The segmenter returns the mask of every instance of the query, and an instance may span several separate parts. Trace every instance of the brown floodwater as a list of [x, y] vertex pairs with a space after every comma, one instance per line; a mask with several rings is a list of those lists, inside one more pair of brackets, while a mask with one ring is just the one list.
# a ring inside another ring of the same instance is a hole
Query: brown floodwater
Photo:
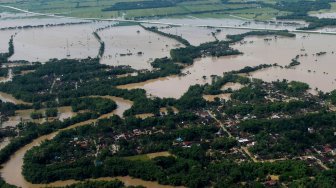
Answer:
[[[111, 25], [111, 22], [97, 22], [89, 24], [79, 25], [62, 26], [46, 28], [39, 28], [20, 30], [14, 39], [14, 47], [15, 53], [10, 59], [11, 61], [18, 60], [36, 61], [45, 62], [53, 58], [63, 59], [64, 58], [79, 58], [96, 57], [100, 46], [99, 42], [96, 40], [92, 33], [96, 28], [102, 27], [107, 25]], [[1, 36], [1, 30], [0, 33]]]
[[8, 46], [8, 44], [11, 37], [13, 35], [17, 32], [12, 30], [8, 30], [6, 31], [0, 31], [0, 53], [7, 53], [8, 51], [9, 44]]
[[240, 88], [244, 87], [242, 84], [233, 82], [230, 82], [226, 83], [226, 84], [222, 86], [221, 90], [224, 90], [222, 91], [230, 89], [234, 91], [237, 90], [242, 89]]
[[3, 92], [0, 92], [0, 100], [3, 102], [8, 102], [16, 104], [24, 104], [29, 105], [32, 103], [28, 103], [21, 100], [17, 99], [11, 95]]
[[[285, 30], [283, 29], [291, 30], [295, 30], [296, 28], [303, 27], [308, 25], [306, 22], [297, 20], [272, 20], [272, 24], [271, 22], [262, 22], [258, 21], [248, 20], [233, 18], [231, 19], [227, 18], [223, 19], [219, 18], [163, 18], [165, 19], [154, 20], [154, 21], [173, 24], [181, 26], [192, 26], [197, 27], [202, 26], [223, 27], [225, 26], [241, 28], [248, 27], [252, 27], [258, 29], [278, 29]], [[292, 24], [288, 24], [289, 21]]]
[[[32, 184], [26, 181], [22, 175], [22, 171], [23, 159], [25, 153], [30, 149], [35, 146], [40, 145], [42, 141], [50, 140], [53, 138], [61, 131], [72, 129], [78, 127], [92, 123], [98, 121], [96, 120], [90, 120], [78, 123], [61, 130], [52, 133], [48, 135], [42, 136], [36, 139], [32, 142], [23, 147], [13, 154], [7, 162], [2, 165], [4, 167], [0, 170], [2, 178], [8, 183], [19, 187], [27, 188], [44, 187], [48, 185], [36, 184]], [[103, 96], [104, 98], [108, 98], [115, 101], [119, 107], [112, 113], [119, 115], [123, 114], [124, 111], [131, 107], [132, 103], [129, 101], [121, 98], [109, 96]], [[57, 182], [53, 184], [50, 184], [50, 186], [61, 186], [71, 184], [75, 182], [70, 180], [71, 181], [64, 181]], [[123, 177], [130, 183], [135, 182], [133, 183], [141, 182], [141, 180]], [[110, 117], [107, 115], [103, 115], [97, 119]], [[154, 182], [148, 182], [150, 184]], [[137, 184], [132, 184], [135, 185]]]
[[[36, 119], [32, 119], [30, 114], [36, 110], [30, 109], [26, 109], [28, 110], [18, 110], [15, 112], [15, 116], [13, 116], [9, 117], [9, 120], [2, 123], [2, 127], [14, 127], [20, 123], [21, 121], [28, 122], [43, 123], [47, 121], [47, 119], [46, 118]], [[48, 121], [53, 121], [51, 120], [57, 119], [61, 121], [66, 120], [64, 119], [70, 118], [76, 115], [76, 113], [71, 110], [73, 109], [69, 106], [66, 106], [57, 108], [58, 110], [58, 116], [54, 118], [49, 118]], [[41, 109], [36, 111], [39, 112], [43, 114], [45, 113], [46, 109]]]
[[[246, 66], [256, 66], [260, 64], [272, 64], [276, 63], [282, 66], [288, 65], [292, 59], [299, 55], [300, 65], [290, 69], [280, 68], [275, 67], [254, 73], [252, 77], [262, 79], [266, 81], [272, 81], [285, 79], [305, 82], [309, 84], [311, 88], [317, 88], [323, 91], [330, 91], [335, 89], [336, 76], [336, 65], [334, 60], [336, 56], [336, 35], [311, 34], [297, 34], [296, 38], [292, 38], [280, 37], [276, 38], [272, 36], [264, 37], [248, 37], [241, 43], [237, 43], [231, 47], [239, 50], [245, 54], [239, 55], [216, 58], [208, 57], [196, 59], [193, 65], [184, 69], [185, 76], [172, 76], [155, 80], [151, 80], [146, 82], [121, 86], [118, 87], [127, 89], [138, 88], [142, 88], [146, 90], [149, 95], [161, 97], [171, 97], [178, 98], [186, 92], [190, 85], [209, 83], [211, 80], [210, 75], [221, 75], [225, 72], [242, 69]], [[326, 55], [317, 56], [316, 53], [327, 51]], [[206, 79], [201, 78], [206, 75]], [[269, 38], [266, 42], [265, 38]]]
[[127, 110], [131, 108], [133, 104], [133, 102], [129, 100], [124, 99], [119, 97], [111, 96], [89, 96], [92, 97], [99, 97], [112, 100], [117, 103], [117, 109], [112, 112], [101, 116], [100, 119], [102, 119], [110, 117], [114, 115], [119, 115], [117, 116], [123, 117], [123, 113]]
[[220, 98], [219, 99], [227, 101], [230, 100], [231, 94], [227, 93], [223, 93], [225, 94], [211, 95], [203, 95], [203, 97], [206, 101], [211, 102], [215, 101], [216, 98]]
[[39, 16], [32, 16], [32, 14], [21, 13], [13, 14], [9, 13], [5, 14], [4, 13], [0, 13], [1, 16], [0, 21], [0, 28], [18, 27], [27, 26], [33, 26], [42, 25], [53, 24], [70, 23], [74, 23], [83, 22], [83, 20], [81, 19], [60, 18], [47, 17]]
[[[172, 39], [158, 35], [158, 34], [151, 32], [145, 30], [139, 26], [123, 26], [121, 27], [112, 27], [99, 32], [100, 37], [104, 41], [105, 45], [105, 52], [103, 57], [101, 60], [101, 64], [116, 65], [129, 65], [136, 69], [151, 69], [150, 63], [156, 58], [160, 58], [170, 56], [170, 50], [179, 47], [183, 47], [183, 45], [176, 41]], [[127, 54], [129, 55], [122, 55]]]

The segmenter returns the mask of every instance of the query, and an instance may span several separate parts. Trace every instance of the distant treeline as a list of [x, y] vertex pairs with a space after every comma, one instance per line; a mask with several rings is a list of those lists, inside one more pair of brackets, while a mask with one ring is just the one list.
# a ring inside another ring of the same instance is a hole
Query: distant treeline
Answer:
[[74, 25], [87, 24], [92, 22], [90, 21], [86, 21], [88, 22], [78, 22], [64, 23], [54, 24], [38, 25], [28, 25], [22, 26], [8, 27], [0, 28], [0, 31], [6, 30], [10, 30], [25, 29], [40, 28], [49, 27], [66, 26], [70, 25]]
[[176, 5], [177, 3], [182, 2], [184, 1], [182, 0], [154, 0], [150, 1], [144, 1], [126, 2], [118, 2], [116, 3], [112, 6], [108, 8], [102, 9], [102, 11], [115, 11], [124, 10], [143, 9], [155, 8], [168, 7], [172, 7]]
[[167, 33], [161, 31], [160, 32], [158, 28], [153, 26], [154, 27], [146, 27], [142, 25], [139, 25], [146, 30], [157, 33], [157, 34], [168, 37], [174, 39], [183, 44], [186, 46], [190, 46], [190, 43], [185, 39], [180, 36]]

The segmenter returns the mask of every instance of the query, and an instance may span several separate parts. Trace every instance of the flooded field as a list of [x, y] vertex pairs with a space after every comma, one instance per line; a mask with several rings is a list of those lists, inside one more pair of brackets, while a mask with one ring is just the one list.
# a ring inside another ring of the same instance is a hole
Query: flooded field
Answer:
[[[34, 121], [31, 117], [31, 113], [35, 111], [33, 109], [23, 110], [17, 110], [15, 116], [9, 117], [9, 120], [2, 123], [2, 126], [3, 128], [8, 127], [14, 127], [20, 123], [21, 121], [26, 122], [30, 122], [43, 123], [47, 121], [51, 121], [55, 119], [62, 121], [65, 119], [70, 118], [76, 115], [76, 113], [71, 110], [73, 109], [69, 106], [65, 106], [67, 107], [61, 107], [57, 108], [58, 110], [58, 116], [54, 118], [48, 118], [34, 119]], [[42, 110], [37, 110], [37, 112], [45, 113], [46, 109], [40, 109]]]
[[[177, 98], [187, 91], [190, 85], [199, 84], [203, 84], [211, 81], [210, 75], [221, 75], [225, 72], [242, 69], [246, 66], [255, 66], [261, 64], [272, 64], [276, 63], [282, 66], [288, 65], [298, 54], [301, 65], [290, 69], [272, 68], [253, 74], [253, 77], [263, 79], [267, 81], [273, 81], [279, 79], [284, 79], [302, 81], [310, 84], [311, 88], [318, 88], [324, 91], [330, 91], [335, 89], [336, 67], [334, 60], [336, 56], [336, 44], [332, 41], [336, 40], [336, 36], [331, 35], [313, 34], [297, 34], [296, 38], [292, 38], [280, 37], [276, 38], [272, 36], [266, 37], [249, 37], [243, 41], [232, 46], [233, 48], [238, 49], [244, 53], [243, 55], [215, 58], [208, 57], [195, 60], [194, 65], [183, 70], [186, 76], [173, 76], [149, 81], [142, 83], [120, 86], [120, 88], [132, 89], [133, 88], [143, 88], [151, 95], [161, 97], [172, 97]], [[327, 52], [323, 55], [316, 55], [320, 52]], [[206, 79], [201, 78], [206, 75]], [[179, 90], [173, 89], [178, 87]], [[264, 40], [266, 38], [269, 40]]]
[[14, 47], [15, 53], [9, 60], [19, 60], [36, 61], [45, 62], [52, 58], [56, 58], [60, 59], [65, 58], [78, 58], [97, 57], [98, 51], [100, 45], [92, 34], [95, 29], [109, 24], [108, 21], [104, 23], [99, 23], [89, 24], [70, 26], [61, 26], [49, 28], [41, 28], [21, 30], [14, 39]]
[[206, 101], [211, 102], [215, 101], [216, 98], [219, 98], [221, 100], [226, 100], [224, 101], [230, 100], [231, 94], [224, 93], [226, 94], [211, 95], [203, 95], [203, 97]]
[[1, 14], [0, 21], [0, 29], [3, 28], [18, 27], [29, 26], [48, 25], [60, 24], [71, 23], [76, 23], [83, 22], [83, 20], [81, 19], [58, 18], [47, 17], [43, 17], [39, 16], [39, 17], [28, 14], [23, 13], [20, 13], [16, 14], [5, 14], [4, 13], [5, 17], [2, 17], [3, 14]]
[[[21, 110], [17, 110], [15, 116], [9, 117], [9, 120], [2, 123], [2, 127], [14, 127], [20, 123], [21, 121], [26, 122], [30, 122], [43, 123], [47, 121], [51, 121], [55, 119], [62, 121], [68, 118], [74, 117], [77, 113], [72, 111], [72, 108], [69, 106], [66, 106], [57, 108], [58, 110], [58, 116], [54, 118], [45, 119], [47, 118], [35, 119], [33, 120], [31, 117], [31, 113], [35, 111], [33, 109]], [[110, 96], [104, 96], [101, 98], [107, 98], [112, 100], [116, 102], [117, 106], [118, 106], [117, 109], [110, 113], [102, 115], [100, 118], [101, 119], [110, 117], [114, 115], [119, 115], [117, 116], [123, 117], [123, 113], [133, 105], [133, 102], [122, 98]], [[39, 112], [43, 114], [45, 113], [46, 109], [41, 109], [36, 111]], [[94, 97], [99, 97], [97, 96], [91, 96]]]
[[311, 16], [314, 16], [320, 18], [336, 18], [336, 13], [332, 12], [323, 12], [325, 13], [321, 13], [311, 14]]
[[207, 18], [202, 19], [194, 18], [166, 19], [162, 19], [156, 20], [155, 21], [167, 23], [174, 24], [189, 26], [203, 26], [207, 25], [208, 26], [219, 27], [223, 26], [242, 27], [251, 27], [263, 29], [284, 29], [293, 30], [299, 27], [302, 27], [307, 25], [308, 24], [302, 21], [284, 20], [273, 21], [273, 19], [272, 22], [262, 22], [250, 20], [245, 20], [234, 17], [231, 19], [221, 19], [211, 18], [205, 19]]
[[8, 51], [9, 44], [8, 46], [8, 44], [10, 39], [12, 35], [15, 35], [16, 31], [12, 30], [7, 30], [5, 31], [0, 31], [0, 53], [7, 53]]
[[3, 102], [8, 102], [16, 104], [24, 104], [28, 105], [32, 103], [28, 103], [21, 100], [17, 99], [11, 95], [3, 92], [0, 92], [0, 100]]
[[136, 69], [151, 69], [150, 63], [156, 58], [170, 56], [170, 50], [177, 47], [182, 47], [182, 45], [176, 41], [166, 37], [161, 36], [151, 32], [145, 30], [139, 26], [125, 26], [121, 27], [113, 27], [99, 32], [100, 36], [105, 43], [105, 53], [102, 59], [101, 58], [101, 63], [111, 65], [129, 65]]
[[[323, 91], [330, 91], [335, 89], [336, 79], [336, 66], [335, 62], [336, 54], [336, 36], [332, 35], [312, 34], [297, 34], [296, 38], [276, 37], [272, 36], [260, 37], [249, 37], [231, 46], [244, 54], [219, 58], [207, 57], [196, 59], [193, 65], [182, 70], [184, 76], [172, 76], [151, 80], [144, 82], [118, 86], [118, 88], [125, 89], [141, 88], [146, 90], [149, 96], [156, 96], [164, 98], [179, 98], [186, 92], [191, 85], [211, 83], [211, 75], [221, 75], [225, 72], [242, 69], [247, 66], [256, 66], [262, 64], [277, 64], [281, 66], [274, 67], [252, 73], [251, 77], [270, 81], [286, 79], [300, 81], [308, 83], [312, 89], [318, 88]], [[98, 53], [100, 45], [91, 33], [97, 29], [112, 24], [112, 22], [94, 22], [88, 24], [69, 26], [0, 31], [0, 52], [6, 52], [8, 48], [8, 42], [11, 35], [18, 33], [14, 39], [15, 54], [9, 60], [47, 61], [52, 58], [78, 58], [95, 57]], [[111, 65], [129, 65], [136, 69], [151, 69], [150, 62], [157, 58], [168, 56], [171, 49], [183, 46], [176, 41], [145, 30], [138, 26], [125, 26], [106, 29], [98, 32], [105, 44], [105, 53], [100, 63]], [[264, 29], [286, 29], [291, 30], [308, 25], [303, 22], [292, 23], [276, 22], [263, 23], [253, 21], [233, 19], [191, 19], [161, 19], [160, 22], [185, 25], [181, 27], [165, 27], [160, 29], [161, 31], [181, 36], [189, 41], [193, 45], [198, 45], [205, 42], [213, 41], [217, 38], [225, 41], [227, 34], [237, 34], [246, 32], [249, 30], [237, 29], [222, 29], [218, 31], [214, 28], [207, 28], [198, 26], [211, 25], [218, 27], [230, 26], [245, 27], [252, 27]], [[61, 131], [57, 131], [51, 134], [41, 137], [17, 151], [3, 167], [0, 171], [3, 178], [6, 182], [25, 188], [29, 188], [49, 186], [63, 186], [78, 182], [73, 180], [56, 182], [46, 185], [34, 185], [26, 181], [22, 175], [23, 156], [28, 150], [44, 141], [51, 139]], [[35, 18], [22, 14], [25, 19], [14, 19], [9, 16], [5, 19], [0, 19], [0, 28], [29, 25], [52, 24], [74, 22], [74, 20], [54, 18]], [[123, 113], [133, 105], [133, 101], [111, 96], [102, 96], [117, 102], [118, 108], [114, 111], [104, 115], [94, 120], [90, 120], [72, 125], [64, 130], [74, 128], [95, 122], [99, 119], [107, 118], [113, 115], [123, 116]], [[3, 123], [3, 127], [14, 126], [21, 121], [33, 121], [30, 116], [33, 110], [18, 110], [15, 117], [10, 117], [8, 121]], [[142, 185], [147, 187], [168, 188], [155, 182], [144, 181], [126, 176], [127, 177], [116, 177], [128, 185]], [[58, 119], [63, 120], [76, 115], [69, 107], [60, 107]], [[30, 104], [15, 98], [8, 94], [0, 92], [0, 100], [17, 104]], [[208, 101], [214, 101], [216, 97], [225, 100], [230, 100], [230, 93], [216, 95], [204, 95], [203, 98]], [[229, 89], [236, 90], [242, 88], [242, 85], [235, 83], [228, 83], [222, 87], [222, 91]], [[291, 68], [285, 68], [296, 56], [301, 64]], [[155, 114], [140, 114], [136, 117], [143, 118], [150, 117]], [[5, 140], [0, 144], [0, 148], [9, 142]], [[168, 109], [160, 109], [160, 113], [167, 113]], [[112, 180], [116, 178], [102, 178], [98, 180]], [[47, 119], [35, 120], [41, 124]], [[178, 113], [177, 109], [173, 108], [174, 113]]]
[[159, 30], [166, 33], [170, 33], [171, 34], [180, 36], [189, 41], [191, 45], [195, 45], [196, 46], [206, 42], [215, 41], [215, 37], [213, 36], [211, 32], [213, 32], [214, 29], [201, 28], [190, 27], [186, 26], [184, 27], [170, 27], [160, 28]]

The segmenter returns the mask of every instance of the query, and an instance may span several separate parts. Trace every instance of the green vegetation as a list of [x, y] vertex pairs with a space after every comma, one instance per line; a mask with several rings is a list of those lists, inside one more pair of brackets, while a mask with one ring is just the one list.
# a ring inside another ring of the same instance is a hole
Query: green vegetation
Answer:
[[0, 63], [4, 63], [8, 62], [8, 59], [14, 54], [14, 50], [13, 37], [15, 36], [11, 36], [11, 37], [8, 43], [9, 47], [8, 45], [8, 52], [6, 53], [0, 53]]
[[78, 98], [80, 99], [75, 99], [71, 101], [71, 106], [73, 111], [76, 112], [83, 110], [89, 110], [89, 111], [98, 113], [99, 115], [104, 114], [105, 114], [112, 111], [117, 108], [117, 106], [115, 102], [111, 100], [102, 98]]
[[101, 38], [97, 32], [95, 32], [97, 31], [93, 32], [93, 34], [100, 44], [99, 52], [98, 53], [97, 58], [99, 58], [103, 57], [105, 50], [105, 45], [104, 41], [101, 40]]
[[[60, 131], [53, 139], [29, 150], [24, 157], [23, 173], [26, 179], [33, 183], [47, 183], [55, 181], [72, 179], [81, 180], [103, 177], [129, 176], [173, 186], [202, 187], [263, 187], [273, 183], [277, 186], [317, 185], [322, 182], [325, 187], [332, 187], [335, 183], [334, 173], [335, 164], [331, 160], [321, 165], [317, 159], [312, 165], [307, 159], [297, 160], [302, 156], [320, 156], [312, 151], [336, 147], [334, 136], [336, 114], [330, 110], [326, 104], [330, 101], [335, 104], [335, 92], [318, 96], [314, 96], [307, 93], [309, 86], [304, 83], [286, 80], [267, 83], [260, 80], [239, 76], [239, 73], [247, 73], [276, 65], [261, 65], [227, 73], [222, 76], [212, 76], [211, 84], [191, 86], [181, 98], [175, 99], [148, 98], [145, 91], [141, 89], [128, 90], [118, 89], [118, 85], [138, 82], [166, 76], [180, 74], [183, 67], [180, 63], [191, 65], [195, 58], [209, 56], [218, 57], [241, 53], [231, 48], [230, 44], [237, 42], [248, 36], [279, 35], [289, 37], [296, 36], [286, 31], [254, 31], [243, 34], [228, 36], [229, 41], [217, 41], [202, 44], [198, 46], [186, 45], [186, 47], [172, 50], [170, 58], [155, 59], [152, 63], [153, 71], [137, 71], [125, 66], [114, 67], [100, 64], [98, 58], [89, 58], [81, 60], [51, 60], [45, 64], [26, 65], [14, 71], [21, 72], [27, 70], [32, 72], [14, 77], [12, 82], [0, 83], [0, 90], [13, 95], [18, 98], [32, 103], [35, 109], [46, 108], [46, 117], [54, 117], [58, 115], [57, 107], [70, 106], [79, 115], [62, 121], [54, 121], [41, 124], [21, 122], [17, 127], [20, 134], [13, 132], [3, 132], [9, 135], [15, 136], [7, 146], [0, 150], [0, 163], [5, 162], [17, 150], [41, 136]], [[133, 101], [133, 106], [124, 113], [124, 117], [114, 116], [104, 119], [97, 119], [102, 115], [113, 111], [117, 106], [115, 102], [102, 96], [116, 96]], [[125, 187], [120, 181], [105, 182], [101, 181], [90, 181], [72, 185], [67, 187]], [[202, 95], [231, 93], [231, 101], [217, 100], [208, 103]], [[17, 109], [26, 107], [1, 102], [1, 111], [8, 110], [11, 115]], [[240, 83], [245, 86], [238, 90], [221, 90], [222, 86], [230, 82]], [[166, 115], [159, 114], [162, 107], [175, 107], [180, 111], [176, 114], [171, 111]], [[161, 156], [150, 158], [148, 154], [167, 151], [173, 156]], [[154, 117], [143, 119], [134, 116], [143, 113], [153, 113]], [[31, 114], [33, 118], [39, 118], [43, 116], [37, 111]], [[137, 73], [136, 76], [119, 77], [127, 73]], [[75, 124], [77, 128], [59, 131]], [[278, 180], [269, 180], [272, 175], [279, 176]], [[167, 35], [181, 41], [185, 40], [172, 35]], [[149, 28], [154, 32], [158, 32], [156, 28]]]
[[57, 117], [58, 113], [58, 112], [57, 108], [48, 108], [45, 113], [46, 117]]
[[177, 3], [182, 2], [184, 1], [182, 0], [169, 0], [171, 1], [166, 0], [162, 0], [152, 1], [149, 0], [145, 1], [127, 2], [119, 2], [115, 3], [112, 7], [109, 8], [105, 8], [101, 11], [116, 11], [123, 10], [142, 9], [159, 8], [164, 7], [171, 7], [176, 5]]
[[175, 35], [171, 34], [168, 34], [164, 32], [160, 31], [159, 31], [157, 27], [145, 27], [141, 25], [140, 26], [146, 30], [157, 33], [157, 34], [167, 37], [172, 38], [181, 43], [185, 45], [186, 46], [190, 46], [190, 43], [185, 39], [180, 36]]

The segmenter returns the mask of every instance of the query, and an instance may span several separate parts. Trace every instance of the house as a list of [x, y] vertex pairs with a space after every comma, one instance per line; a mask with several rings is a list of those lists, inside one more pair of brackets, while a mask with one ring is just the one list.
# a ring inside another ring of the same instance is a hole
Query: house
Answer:
[[323, 148], [323, 152], [326, 153], [331, 153], [333, 151], [330, 146], [324, 146]]
[[241, 138], [243, 139], [238, 139], [239, 144], [240, 143], [244, 143], [249, 142], [249, 140], [245, 138]]

